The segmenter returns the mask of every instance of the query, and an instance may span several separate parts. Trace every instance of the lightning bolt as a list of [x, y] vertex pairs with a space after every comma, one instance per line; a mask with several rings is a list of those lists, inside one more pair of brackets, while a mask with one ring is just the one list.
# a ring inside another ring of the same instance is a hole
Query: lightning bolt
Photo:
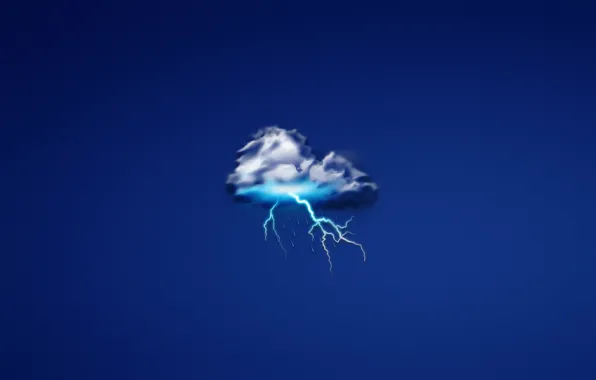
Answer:
[[[305, 206], [313, 222], [313, 223], [308, 233], [311, 235], [313, 242], [315, 237], [313, 231], [317, 226], [322, 233], [321, 244], [326, 253], [330, 267], [329, 268], [330, 272], [332, 272], [332, 262], [330, 253], [326, 245], [326, 239], [330, 235], [335, 243], [339, 243], [342, 241], [359, 247], [363, 254], [364, 261], [366, 261], [366, 253], [363, 246], [360, 244], [345, 237], [349, 234], [349, 231], [344, 231], [353, 218], [352, 217], [346, 221], [344, 225], [339, 225], [330, 219], [323, 217], [317, 217], [310, 203], [306, 200], [302, 199], [297, 195], [293, 193], [288, 193], [288, 195], [294, 199], [297, 203]], [[328, 225], [330, 227], [330, 231], [325, 228], [324, 225]]]
[[271, 222], [273, 232], [274, 232], [277, 238], [277, 240], [280, 246], [284, 252], [284, 254], [287, 259], [287, 252], [281, 242], [281, 239], [276, 229], [275, 224], [274, 209], [278, 206], [279, 202], [279, 200], [276, 201], [276, 202], [271, 208], [269, 212], [269, 216], [265, 221], [263, 225], [264, 231], [264, 237], [266, 241], [267, 239], [268, 232], [267, 227], [267, 223]]
[[[330, 273], [332, 272], [333, 266], [330, 252], [326, 243], [327, 239], [330, 235], [333, 244], [343, 242], [359, 247], [363, 254], [363, 259], [366, 263], [366, 254], [363, 245], [347, 238], [346, 235], [355, 235], [346, 229], [354, 217], [350, 217], [343, 225], [337, 224], [331, 219], [324, 217], [317, 217], [310, 203], [306, 200], [300, 198], [296, 193], [287, 193], [297, 204], [304, 205], [313, 223], [308, 232], [312, 237], [311, 241], [315, 240], [314, 230], [318, 227], [322, 234], [321, 243], [328, 259]], [[275, 224], [274, 209], [279, 205], [279, 198], [269, 211], [269, 216], [265, 221], [263, 225], [265, 233], [265, 241], [267, 238], [267, 225], [271, 221], [272, 228], [277, 238], [279, 244], [287, 256], [287, 251], [282, 245], [280, 237], [275, 228]], [[311, 244], [311, 249], [314, 253], [314, 249]], [[291, 246], [294, 246], [293, 241]]]

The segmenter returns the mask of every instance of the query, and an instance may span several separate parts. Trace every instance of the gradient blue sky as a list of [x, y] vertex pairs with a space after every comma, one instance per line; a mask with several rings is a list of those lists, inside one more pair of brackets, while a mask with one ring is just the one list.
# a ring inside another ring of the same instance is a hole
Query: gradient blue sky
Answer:
[[[8, 174], [5, 205], [9, 235], [2, 282], [8, 313], [3, 312], [2, 379], [475, 379], [596, 379], [595, 214], [596, 74], [594, 4], [569, 1], [507, 4], [503, 2], [349, 2], [320, 4], [288, 1], [159, 3], [149, 2], [103, 2], [100, 7], [74, 2], [6, 6], [0, 26], [6, 48], [2, 64], [4, 132], [2, 155]], [[353, 229], [370, 254], [365, 265], [357, 249], [336, 248], [334, 274], [330, 276], [325, 258], [300, 244], [286, 259], [273, 241], [264, 242], [261, 225], [267, 210], [234, 205], [223, 189], [226, 176], [234, 167], [235, 153], [258, 128], [272, 124], [299, 129], [321, 154], [333, 149], [356, 151], [360, 166], [380, 184], [381, 197], [376, 207], [356, 214]]]

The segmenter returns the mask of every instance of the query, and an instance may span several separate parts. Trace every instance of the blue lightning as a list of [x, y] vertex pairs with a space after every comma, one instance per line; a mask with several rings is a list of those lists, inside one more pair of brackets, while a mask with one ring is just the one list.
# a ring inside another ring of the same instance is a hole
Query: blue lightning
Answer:
[[280, 246], [284, 252], [284, 254], [287, 259], [287, 252], [281, 242], [281, 239], [276, 229], [275, 224], [274, 209], [278, 206], [279, 202], [279, 200], [276, 201], [276, 202], [271, 208], [269, 212], [269, 216], [265, 221], [263, 225], [264, 231], [264, 236], [266, 241], [267, 239], [267, 233], [268, 235], [267, 225], [270, 221], [271, 223], [273, 232], [274, 232], [277, 238], [277, 240]]
[[[315, 239], [314, 231], [317, 227], [322, 233], [321, 244], [328, 258], [329, 268], [330, 272], [334, 271], [330, 252], [326, 244], [327, 237], [331, 236], [333, 243], [345, 242], [359, 247], [363, 254], [364, 261], [366, 261], [366, 252], [361, 244], [347, 238], [345, 236], [353, 233], [345, 230], [354, 217], [349, 218], [344, 225], [337, 224], [331, 219], [323, 217], [317, 217], [309, 201], [292, 192], [286, 194], [298, 204], [305, 206], [313, 223], [308, 232], [312, 237], [311, 242]], [[271, 221], [272, 228], [276, 235], [279, 243], [283, 250], [287, 253], [281, 242], [280, 238], [275, 228], [274, 209], [279, 205], [279, 198], [271, 208], [269, 212], [269, 216], [265, 221], [263, 225], [265, 232], [265, 239], [267, 239], [267, 224]], [[311, 245], [311, 250], [314, 250]]]

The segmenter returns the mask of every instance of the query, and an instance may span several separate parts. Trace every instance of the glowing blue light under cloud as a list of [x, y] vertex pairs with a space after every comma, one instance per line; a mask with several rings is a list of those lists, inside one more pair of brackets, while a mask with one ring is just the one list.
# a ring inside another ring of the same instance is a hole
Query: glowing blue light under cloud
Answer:
[[282, 202], [284, 203], [295, 202], [295, 199], [288, 194], [294, 194], [305, 200], [313, 202], [325, 200], [334, 197], [336, 194], [332, 187], [319, 184], [307, 180], [303, 181], [289, 183], [269, 182], [263, 184], [255, 185], [245, 188], [239, 188], [235, 194], [248, 197], [254, 201], [259, 203]]

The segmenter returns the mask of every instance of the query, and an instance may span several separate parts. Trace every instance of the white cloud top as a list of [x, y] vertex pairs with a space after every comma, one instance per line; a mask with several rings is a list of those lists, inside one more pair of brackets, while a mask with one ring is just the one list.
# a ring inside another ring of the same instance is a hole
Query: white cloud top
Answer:
[[306, 144], [306, 138], [295, 130], [287, 130], [274, 126], [261, 129], [248, 144], [238, 151], [237, 168], [228, 176], [227, 183], [238, 188], [246, 188], [267, 182], [290, 183], [307, 179], [314, 183], [331, 187], [337, 195], [348, 193], [357, 193], [363, 190], [375, 191], [379, 188], [366, 174], [356, 169], [350, 161], [334, 152], [330, 152], [320, 162], [315, 158], [310, 149]]

